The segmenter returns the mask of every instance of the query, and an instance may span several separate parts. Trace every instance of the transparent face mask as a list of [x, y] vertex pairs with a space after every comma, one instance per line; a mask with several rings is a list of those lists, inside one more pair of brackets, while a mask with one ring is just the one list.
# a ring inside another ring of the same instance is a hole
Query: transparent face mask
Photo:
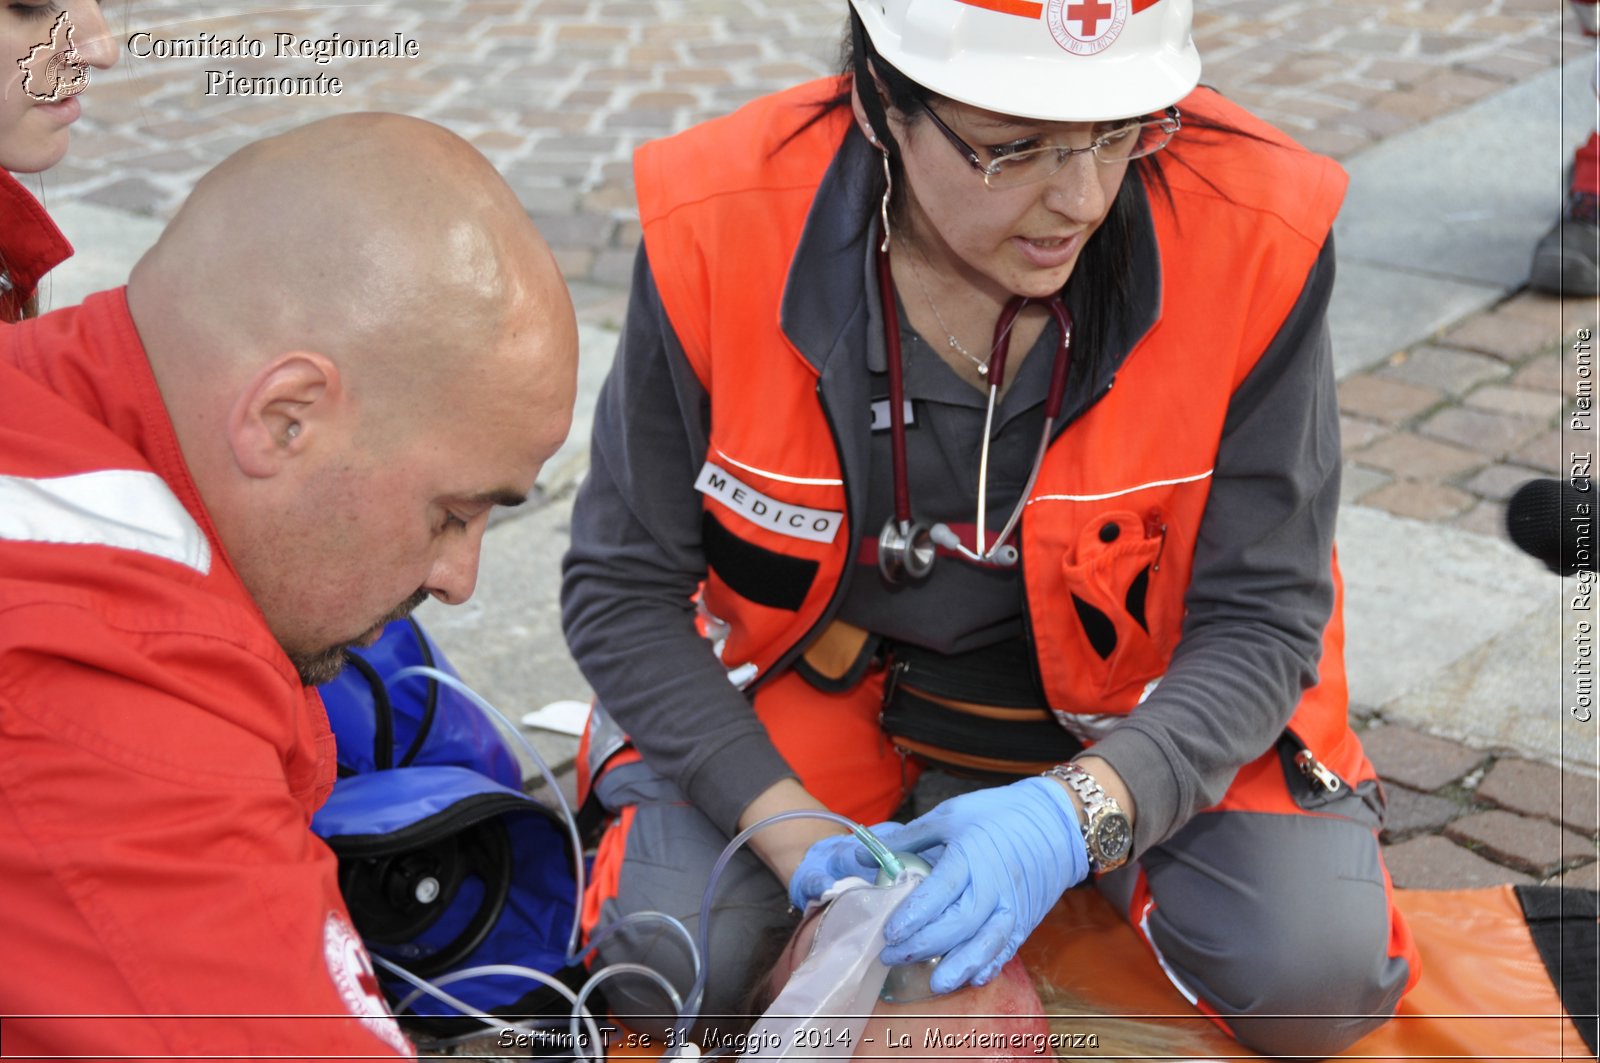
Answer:
[[810, 949], [770, 1008], [750, 1029], [744, 1059], [785, 1060], [852, 1057], [890, 971], [878, 957], [884, 945], [883, 929], [891, 913], [924, 877], [922, 869], [907, 868], [893, 883], [877, 887], [862, 880], [842, 880], [830, 906], [822, 914]]

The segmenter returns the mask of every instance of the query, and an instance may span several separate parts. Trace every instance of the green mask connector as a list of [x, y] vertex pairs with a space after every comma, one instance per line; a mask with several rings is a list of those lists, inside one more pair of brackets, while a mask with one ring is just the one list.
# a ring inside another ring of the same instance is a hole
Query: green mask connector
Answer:
[[863, 825], [857, 824], [851, 828], [854, 835], [869, 851], [879, 865], [883, 873], [891, 881], [899, 877], [904, 869], [903, 862]]

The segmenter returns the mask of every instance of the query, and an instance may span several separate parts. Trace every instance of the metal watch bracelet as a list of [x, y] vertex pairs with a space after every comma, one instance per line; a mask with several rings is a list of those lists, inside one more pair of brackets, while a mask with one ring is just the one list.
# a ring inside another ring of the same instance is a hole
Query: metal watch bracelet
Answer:
[[1079, 797], [1082, 807], [1081, 829], [1092, 871], [1109, 871], [1121, 866], [1128, 858], [1132, 844], [1131, 825], [1124, 811], [1115, 798], [1111, 797], [1091, 774], [1073, 762], [1053, 766], [1041, 774], [1063, 783]]

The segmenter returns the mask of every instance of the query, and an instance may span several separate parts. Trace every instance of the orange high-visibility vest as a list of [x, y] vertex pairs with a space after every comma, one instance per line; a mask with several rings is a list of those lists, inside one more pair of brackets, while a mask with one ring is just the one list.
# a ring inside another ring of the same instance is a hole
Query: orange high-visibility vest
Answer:
[[[1186, 133], [1180, 145], [1187, 165], [1165, 165], [1173, 206], [1159, 195], [1149, 197], [1160, 254], [1161, 317], [1119, 367], [1114, 388], [1055, 438], [1046, 455], [1021, 526], [1022, 569], [1034, 647], [1049, 704], [1063, 722], [1084, 734], [1133, 709], [1163, 674], [1179, 639], [1192, 561], [1229, 401], [1285, 322], [1329, 233], [1347, 182], [1344, 172], [1208, 90], [1197, 90], [1179, 104], [1184, 113], [1210, 116], [1271, 142], [1269, 147], [1245, 137]], [[815, 514], [845, 514], [846, 492], [837, 448], [817, 394], [818, 372], [782, 332], [779, 315], [790, 266], [818, 186], [853, 118], [839, 107], [801, 133], [793, 132], [849, 83], [825, 78], [755, 102], [733, 114], [641, 148], [634, 163], [644, 238], [661, 300], [694, 371], [712, 399], [707, 469], [726, 486], [701, 493], [709, 513], [747, 542], [817, 566], [799, 607], [752, 602], [709, 571], [703, 589], [705, 607], [729, 626], [722, 662], [760, 676], [816, 633], [862, 534], [839, 516], [831, 528]], [[1323, 638], [1319, 683], [1304, 693], [1290, 726], [1324, 764], [1348, 778], [1371, 776], [1347, 722], [1340, 580], [1334, 564], [1335, 605]], [[1074, 595], [1113, 619], [1118, 641], [1107, 659], [1093, 649], [1071, 602]], [[1143, 628], [1124, 605], [1128, 586], [1145, 569], [1150, 569]], [[796, 519], [821, 524], [809, 538], [797, 534]], [[737, 509], [725, 503], [733, 490], [745, 493]]]

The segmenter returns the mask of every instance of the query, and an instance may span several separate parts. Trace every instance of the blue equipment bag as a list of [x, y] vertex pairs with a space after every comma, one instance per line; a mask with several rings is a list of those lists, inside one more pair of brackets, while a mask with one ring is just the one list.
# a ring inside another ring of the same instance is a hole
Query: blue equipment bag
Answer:
[[460, 679], [442, 651], [413, 618], [391, 622], [371, 647], [345, 650], [346, 666], [340, 674], [319, 688], [338, 747], [339, 775], [344, 776], [414, 765], [455, 765], [469, 768], [515, 790], [522, 786], [522, 769], [514, 751], [493, 721], [461, 693], [430, 678], [410, 677], [391, 687], [389, 679], [407, 667], [429, 666]]
[[[461, 693], [432, 679], [416, 676], [391, 684], [388, 679], [405, 667], [424, 664], [456, 676], [439, 649], [413, 619], [392, 622], [372, 648], [347, 651], [347, 668], [320, 689], [337, 741], [340, 776], [328, 801], [313, 817], [312, 828], [338, 856], [341, 893], [368, 950], [428, 980], [473, 967], [498, 964], [525, 967], [581, 984], [581, 971], [564, 971], [576, 900], [573, 855], [569, 834], [555, 813], [521, 793], [521, 764], [499, 728]], [[566, 1014], [569, 1006], [554, 991], [526, 978], [497, 974], [451, 982], [444, 991], [483, 1012], [504, 1015]], [[423, 993], [402, 1009], [409, 1017], [445, 1019], [458, 1012]], [[414, 987], [379, 965], [377, 973], [392, 1003], [413, 995]]]

